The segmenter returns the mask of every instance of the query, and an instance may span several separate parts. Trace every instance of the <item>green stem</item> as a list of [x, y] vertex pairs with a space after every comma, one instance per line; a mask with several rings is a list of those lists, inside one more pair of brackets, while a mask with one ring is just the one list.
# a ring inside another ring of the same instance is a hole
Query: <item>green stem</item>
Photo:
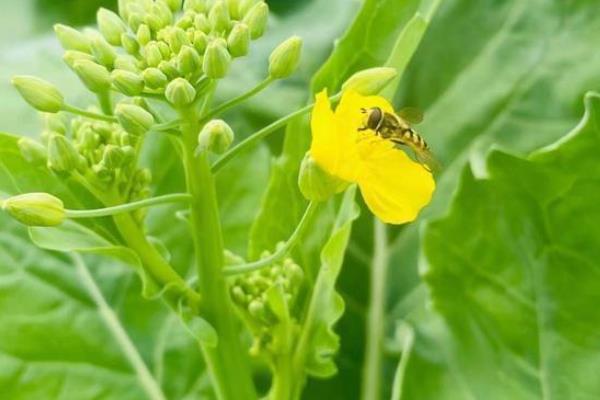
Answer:
[[278, 357], [272, 370], [273, 379], [268, 398], [270, 400], [293, 400], [294, 398], [295, 387], [293, 373], [291, 355], [283, 355]]
[[231, 275], [249, 272], [269, 266], [283, 258], [298, 244], [306, 227], [310, 225], [318, 207], [319, 203], [312, 200], [307, 207], [304, 214], [296, 228], [288, 240], [277, 250], [270, 256], [254, 262], [228, 267], [224, 269], [225, 275]]
[[[311, 111], [314, 106], [314, 102], [292, 113], [285, 116], [256, 132], [242, 141], [219, 158], [212, 166], [212, 172], [216, 173], [220, 170], [232, 159], [239, 153], [251, 147], [261, 140], [284, 126], [293, 119], [297, 117], [305, 114]], [[341, 93], [339, 93], [330, 97], [330, 101], [335, 102], [341, 97]]]
[[66, 112], [83, 116], [94, 119], [111, 122], [117, 122], [116, 117], [97, 113], [87, 111], [71, 105], [65, 104], [62, 109]]
[[235, 314], [232, 306], [223, 272], [224, 256], [223, 241], [219, 217], [214, 178], [210, 170], [208, 156], [204, 151], [195, 158], [194, 153], [197, 142], [197, 135], [200, 129], [200, 114], [193, 108], [180, 110], [184, 149], [184, 163], [188, 192], [192, 195], [191, 210], [192, 231], [198, 275], [198, 288], [203, 297], [202, 315], [215, 329], [218, 335], [218, 345], [214, 347], [203, 346], [203, 352], [212, 377], [218, 398], [224, 400], [255, 399], [256, 395], [246, 354], [242, 347], [234, 318]]
[[204, 121], [207, 121], [229, 109], [239, 104], [260, 92], [270, 85], [275, 79], [271, 77], [268, 77], [258, 84], [253, 88], [247, 92], [237, 97], [223, 103], [208, 112], [206, 116], [202, 117]]
[[112, 100], [110, 89], [96, 94], [101, 108], [104, 114], [111, 116], [113, 115]]
[[384, 325], [385, 299], [386, 293], [385, 288], [388, 260], [387, 237], [386, 226], [375, 218], [374, 225], [374, 254], [371, 269], [370, 302], [366, 327], [367, 335], [366, 341], [365, 358], [363, 372], [362, 395], [362, 400], [376, 400], [380, 398], [380, 387], [382, 372], [382, 348]]
[[98, 209], [82, 210], [65, 210], [66, 216], [68, 218], [89, 218], [109, 216], [134, 211], [141, 208], [163, 204], [177, 202], [189, 202], [191, 196], [186, 193], [178, 193], [174, 194], [170, 194], [141, 200], [125, 204]]

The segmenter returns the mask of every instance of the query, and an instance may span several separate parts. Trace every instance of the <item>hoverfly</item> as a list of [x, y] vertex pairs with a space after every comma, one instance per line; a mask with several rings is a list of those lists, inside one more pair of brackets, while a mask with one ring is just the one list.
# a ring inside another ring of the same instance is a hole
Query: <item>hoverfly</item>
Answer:
[[377, 136], [392, 142], [398, 147], [403, 146], [407, 146], [414, 152], [416, 160], [429, 172], [436, 172], [440, 170], [441, 166], [433, 156], [426, 141], [417, 133], [413, 129], [410, 124], [417, 124], [421, 122], [423, 118], [422, 114], [418, 109], [412, 108], [405, 108], [401, 110], [396, 114], [385, 112], [380, 107], [374, 107], [369, 109], [361, 109], [361, 112], [366, 115], [363, 127], [359, 128], [359, 131], [373, 130]]

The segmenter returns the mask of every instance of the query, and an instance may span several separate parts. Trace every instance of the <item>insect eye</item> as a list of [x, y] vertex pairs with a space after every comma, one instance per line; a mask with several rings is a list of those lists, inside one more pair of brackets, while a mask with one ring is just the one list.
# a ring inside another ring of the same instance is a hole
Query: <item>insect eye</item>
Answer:
[[368, 111], [364, 108], [360, 108], [360, 110], [362, 114], [366, 114], [367, 112]]

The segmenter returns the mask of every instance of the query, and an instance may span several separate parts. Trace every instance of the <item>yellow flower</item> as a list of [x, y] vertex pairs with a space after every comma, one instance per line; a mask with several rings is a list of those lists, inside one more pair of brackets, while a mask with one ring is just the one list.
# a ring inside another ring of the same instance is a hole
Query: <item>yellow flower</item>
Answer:
[[400, 224], [413, 221], [423, 207], [429, 203], [435, 186], [432, 174], [389, 141], [380, 138], [372, 131], [358, 131], [364, 124], [364, 115], [360, 110], [378, 107], [388, 112], [394, 112], [393, 107], [384, 98], [377, 96], [362, 96], [352, 91], [345, 91], [335, 113], [331, 108], [327, 93], [323, 91], [317, 95], [311, 122], [312, 135], [311, 154], [316, 163], [329, 174], [348, 182], [358, 184], [364, 199], [371, 211], [383, 222], [393, 224]]

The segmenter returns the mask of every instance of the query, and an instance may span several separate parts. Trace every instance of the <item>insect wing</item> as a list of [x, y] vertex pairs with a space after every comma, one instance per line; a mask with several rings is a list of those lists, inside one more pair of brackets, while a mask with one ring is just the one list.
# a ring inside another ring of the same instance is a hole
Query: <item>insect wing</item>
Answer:
[[418, 161], [431, 173], [436, 174], [440, 172], [442, 168], [441, 164], [433, 155], [429, 150], [419, 150], [415, 149], [415, 154]]
[[411, 124], [418, 124], [422, 122], [424, 118], [424, 114], [420, 109], [412, 107], [405, 107], [398, 111], [397, 115], [406, 121]]

